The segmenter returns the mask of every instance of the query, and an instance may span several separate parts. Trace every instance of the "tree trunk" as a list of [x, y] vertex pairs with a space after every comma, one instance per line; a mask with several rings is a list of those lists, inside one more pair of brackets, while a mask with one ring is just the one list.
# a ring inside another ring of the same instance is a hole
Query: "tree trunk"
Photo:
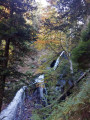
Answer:
[[2, 104], [4, 93], [4, 86], [5, 82], [4, 79], [6, 78], [2, 78], [5, 76], [0, 76], [0, 113], [1, 111]]
[[4, 73], [0, 76], [0, 110], [1, 112], [2, 103], [4, 95], [5, 79], [6, 79], [6, 72], [8, 64], [9, 51], [10, 39], [9, 39], [7, 40], [6, 41], [5, 51], [4, 58], [5, 58], [2, 63], [2, 69], [4, 69], [0, 72]]

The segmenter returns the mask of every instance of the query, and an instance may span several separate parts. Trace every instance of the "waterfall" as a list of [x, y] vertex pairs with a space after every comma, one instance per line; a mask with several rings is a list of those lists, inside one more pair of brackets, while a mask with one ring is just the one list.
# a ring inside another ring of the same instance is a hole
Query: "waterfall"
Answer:
[[[73, 66], [72, 61], [73, 60], [69, 59], [70, 67], [71, 74], [73, 74]], [[71, 56], [70, 52], [69, 54], [69, 58]]]
[[63, 50], [57, 59], [53, 69], [56, 70], [57, 66], [58, 66], [60, 61], [60, 57], [64, 54], [65, 50], [64, 52]]
[[17, 117], [16, 116], [18, 108], [20, 108], [19, 118], [21, 115], [21, 111], [25, 97], [25, 91], [27, 87], [25, 86], [23, 86], [16, 94], [14, 98], [11, 102], [6, 109], [3, 110], [0, 114], [0, 120], [19, 120], [15, 118]]
[[[40, 99], [44, 101], [47, 106], [47, 100], [44, 95], [44, 90], [46, 95], [47, 95], [47, 93], [44, 81], [44, 74], [43, 74], [41, 75], [35, 79], [35, 80], [34, 84], [38, 84], [37, 85], [39, 89], [39, 93]], [[60, 59], [60, 58], [64, 53], [66, 51], [62, 51], [57, 59], [53, 68], [55, 71], [59, 63]]]
[[44, 74], [40, 75], [39, 77], [35, 79], [35, 83], [37, 83], [39, 88], [40, 99], [44, 101], [47, 106], [47, 100], [44, 95], [44, 91], [46, 91], [46, 89], [44, 81]]
[[41, 75], [37, 78], [35, 79], [35, 83], [43, 83], [44, 81], [44, 74]]
[[73, 74], [73, 67], [72, 62], [73, 61], [69, 60], [70, 66], [71, 74]]
[[[47, 104], [47, 101], [44, 95], [44, 90], [46, 90], [44, 80], [44, 74], [43, 74], [41, 75], [35, 79], [35, 83], [37, 83], [39, 87], [39, 91], [40, 97], [41, 98], [45, 101], [46, 101]], [[53, 71], [54, 69], [55, 71], [58, 66], [60, 62], [60, 58], [62, 57], [63, 59], [63, 56], [65, 52], [66, 51], [62, 51], [59, 56], [56, 60], [57, 61], [54, 60], [51, 64], [51, 66], [53, 67]], [[69, 60], [71, 73], [73, 73], [73, 69], [72, 62], [73, 61]], [[61, 82], [61, 90], [63, 87], [66, 83], [66, 81], [64, 80], [59, 81]], [[69, 80], [68, 82], [70, 86], [72, 84], [73, 83]], [[64, 58], [67, 59], [69, 58]], [[46, 92], [46, 94], [47, 94], [47, 93]]]
[[44, 75], [45, 74], [41, 75], [37, 78], [36, 77], [35, 81], [38, 85], [40, 89], [40, 97], [43, 98], [44, 97], [43, 92], [44, 87], [45, 89], [44, 79]]

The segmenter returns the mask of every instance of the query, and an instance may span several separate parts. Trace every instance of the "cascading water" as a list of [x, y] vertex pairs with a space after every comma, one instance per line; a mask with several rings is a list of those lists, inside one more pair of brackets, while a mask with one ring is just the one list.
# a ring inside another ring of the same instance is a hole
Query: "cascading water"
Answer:
[[[38, 87], [37, 90], [40, 91], [36, 93], [41, 95], [39, 95], [39, 96], [41, 100], [43, 100], [47, 106], [47, 100], [44, 95], [44, 90], [45, 91], [46, 91], [45, 93], [47, 94], [46, 87], [45, 88], [44, 78], [44, 74], [41, 75], [35, 79], [34, 85], [36, 83]], [[59, 56], [55, 62], [54, 60], [55, 63], [53, 67], [53, 68], [55, 71], [60, 61], [60, 57], [64, 54], [65, 50], [64, 52], [63, 50]]]
[[[64, 77], [61, 77], [62, 76], [64, 76], [64, 73], [62, 74], [60, 74], [60, 79], [58, 82], [59, 82], [58, 85], [60, 87], [56, 87], [56, 90], [60, 90], [61, 92], [62, 94], [64, 90], [64, 86], [66, 85], [66, 80], [62, 78]], [[57, 68], [60, 61], [60, 57], [63, 57], [64, 54], [64, 58], [67, 59], [68, 59], [66, 55], [64, 53], [66, 52], [64, 51], [63, 50], [57, 59], [55, 64], [53, 68], [55, 71], [56, 69]], [[73, 73], [73, 68], [71, 59], [69, 59], [70, 67], [70, 71], [72, 75]], [[70, 86], [74, 85], [73, 84], [71, 80], [68, 80], [69, 87]], [[69, 56], [70, 58], [70, 53]]]
[[57, 59], [53, 68], [55, 71], [60, 61], [60, 57], [64, 54], [65, 50], [64, 52], [63, 50]]
[[[16, 94], [14, 98], [10, 104], [9, 104], [7, 108], [0, 113], [0, 120], [19, 120], [22, 112], [22, 108], [25, 97], [25, 91], [27, 87], [25, 86], [23, 86]], [[20, 112], [18, 113], [17, 113], [18, 107]], [[18, 116], [20, 117], [16, 118], [17, 114], [19, 114]]]
[[[73, 68], [72, 61], [73, 60], [69, 59], [70, 67], [71, 74], [73, 74]], [[70, 52], [69, 54], [69, 58], [71, 56]]]
[[48, 105], [47, 104], [47, 100], [44, 95], [44, 90], [46, 94], [47, 93], [46, 90], [45, 84], [44, 81], [44, 74], [43, 74], [41, 75], [35, 79], [35, 83], [36, 83], [39, 89], [39, 93], [38, 93], [42, 102], [44, 102], [44, 106]]
[[40, 97], [43, 98], [44, 97], [43, 92], [43, 88], [45, 88], [44, 79], [44, 75], [45, 74], [41, 75], [37, 78], [35, 79], [35, 83], [39, 85], [38, 86], [40, 89]]
[[[20, 118], [22, 114], [22, 107], [24, 103], [25, 98], [25, 94], [26, 86], [25, 86], [21, 88], [16, 94], [13, 100], [12, 101], [5, 110], [2, 111], [0, 115], [0, 120], [21, 120], [21, 118]], [[36, 78], [34, 83], [32, 83], [38, 85], [37, 90], [40, 92], [36, 92], [39, 94], [39, 98], [42, 102], [42, 105], [46, 106], [47, 104], [47, 98], [44, 96], [47, 95], [47, 91], [45, 86], [44, 77], [46, 75], [42, 74], [40, 75], [38, 75], [40, 76]], [[60, 61], [60, 57], [64, 54], [65, 50], [64, 52], [63, 50], [55, 62], [54, 66], [53, 67], [53, 68], [55, 71]], [[19, 107], [19, 111], [18, 115], [17, 114], [18, 110]], [[15, 117], [17, 116], [18, 116], [19, 117]]]

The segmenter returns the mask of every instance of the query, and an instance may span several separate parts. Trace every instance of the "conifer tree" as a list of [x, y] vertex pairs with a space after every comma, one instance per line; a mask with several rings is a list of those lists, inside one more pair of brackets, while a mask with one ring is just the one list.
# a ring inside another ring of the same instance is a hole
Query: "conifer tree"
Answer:
[[[32, 26], [28, 25], [27, 25], [25, 20], [24, 15], [28, 10], [34, 8], [30, 5], [30, 1], [28, 0], [0, 0], [0, 12], [1, 10], [0, 19], [0, 112], [1, 110], [2, 102], [4, 94], [5, 81], [6, 77], [12, 73], [14, 74], [15, 73], [16, 75], [16, 70], [15, 65], [13, 68], [11, 64], [13, 64], [16, 62], [14, 61], [19, 61], [20, 57], [21, 56], [22, 56], [28, 52], [29, 48], [28, 46], [30, 42], [34, 40], [35, 31], [34, 31]], [[10, 56], [10, 47], [12, 47], [11, 54]], [[12, 58], [14, 63], [9, 63], [11, 62], [11, 58]]]

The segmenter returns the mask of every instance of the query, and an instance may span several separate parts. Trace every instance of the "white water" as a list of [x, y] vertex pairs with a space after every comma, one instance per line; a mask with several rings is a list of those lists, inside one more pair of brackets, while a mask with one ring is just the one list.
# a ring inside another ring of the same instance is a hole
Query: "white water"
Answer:
[[[25, 92], [26, 86], [25, 86], [21, 88], [16, 94], [14, 98], [10, 104], [9, 104], [7, 108], [0, 113], [0, 120], [18, 120], [16, 119], [15, 119], [18, 107], [19, 107], [21, 111], [22, 108], [22, 107], [25, 97]], [[47, 100], [44, 95], [44, 90], [46, 90], [45, 84], [44, 81], [44, 74], [41, 75], [35, 79], [34, 85], [35, 84], [37, 83], [39, 85], [40, 91], [40, 96], [45, 102], [47, 106]], [[60, 61], [60, 57], [64, 54], [65, 50], [64, 52], [63, 50], [57, 59], [53, 69], [56, 70], [57, 67]], [[71, 72], [73, 73], [72, 61], [71, 60], [69, 61], [71, 66], [70, 67]], [[20, 117], [21, 113], [20, 111], [19, 115]]]
[[[73, 66], [72, 61], [73, 60], [69, 59], [70, 67], [71, 74], [75, 73], [73, 71]], [[70, 58], [70, 54], [69, 52], [69, 56]]]
[[60, 57], [64, 54], [65, 50], [64, 52], [63, 50], [57, 59], [53, 69], [56, 70], [57, 66], [58, 66], [60, 61]]
[[73, 61], [69, 60], [70, 66], [71, 74], [73, 74], [73, 67], [72, 62]]
[[[44, 81], [44, 74], [41, 75], [35, 79], [34, 85], [35, 83], [38, 84], [39, 88], [40, 92], [39, 90], [40, 94], [40, 98], [41, 98], [45, 101], [46, 101], [47, 104], [47, 101], [45, 97], [44, 98], [44, 94], [43, 91], [46, 90], [45, 84]], [[56, 70], [57, 67], [60, 61], [60, 57], [64, 54], [65, 50], [64, 52], [63, 50], [57, 59], [53, 69]]]
[[41, 75], [37, 78], [35, 79], [35, 83], [42, 83], [43, 82], [44, 84], [44, 74]]
[[44, 74], [41, 75], [37, 78], [35, 79], [35, 83], [37, 83], [40, 89], [40, 97], [43, 98], [44, 98], [43, 91], [44, 87], [45, 89], [44, 78]]
[[9, 104], [7, 108], [0, 113], [0, 120], [15, 120], [16, 115], [17, 111], [17, 108], [20, 107], [21, 108], [25, 98], [25, 89], [28, 87], [24, 86], [16, 93], [16, 94], [14, 98], [10, 104]]
[[45, 102], [47, 106], [47, 100], [44, 95], [44, 89], [46, 92], [46, 89], [44, 81], [44, 74], [41, 75], [37, 78], [35, 79], [35, 83], [37, 83], [39, 87], [40, 93], [40, 98], [42, 98]]

